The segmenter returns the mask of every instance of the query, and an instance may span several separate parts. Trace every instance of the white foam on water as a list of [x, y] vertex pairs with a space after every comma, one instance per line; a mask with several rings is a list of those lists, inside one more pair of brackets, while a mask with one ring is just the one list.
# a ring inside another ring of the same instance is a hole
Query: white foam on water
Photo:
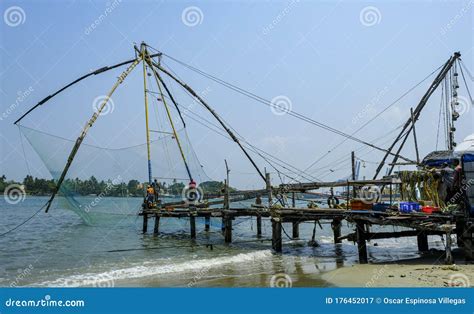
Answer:
[[333, 237], [329, 236], [319, 236], [321, 237], [316, 237], [316, 240], [321, 243], [333, 243], [334, 241]]
[[263, 250], [246, 253], [243, 253], [232, 256], [217, 257], [208, 259], [192, 260], [175, 264], [163, 265], [157, 265], [152, 262], [146, 262], [136, 266], [113, 270], [100, 273], [89, 273], [69, 276], [52, 281], [47, 281], [39, 284], [39, 286], [58, 287], [72, 287], [85, 286], [108, 287], [115, 286], [113, 282], [124, 279], [150, 277], [173, 273], [185, 272], [202, 271], [203, 269], [216, 268], [229, 264], [252, 262], [258, 260], [269, 258], [273, 255], [271, 250]]

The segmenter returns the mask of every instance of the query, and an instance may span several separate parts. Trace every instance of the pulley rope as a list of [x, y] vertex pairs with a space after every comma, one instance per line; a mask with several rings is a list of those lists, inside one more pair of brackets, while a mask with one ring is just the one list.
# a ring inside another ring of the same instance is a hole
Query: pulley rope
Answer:
[[[263, 98], [257, 95], [247, 91], [230, 83], [224, 81], [205, 72], [176, 59], [164, 53], [161, 54], [167, 57], [176, 62], [199, 74], [216, 82], [236, 92], [255, 100], [268, 106], [272, 108], [281, 109], [278, 105], [276, 105], [270, 101]], [[389, 150], [378, 147], [370, 143], [355, 137], [308, 117], [296, 112], [292, 110], [286, 111], [286, 113], [301, 120], [333, 133], [371, 147], [376, 149], [390, 154], [391, 155], [396, 155], [387, 151]], [[413, 162], [413, 161], [401, 156], [398, 157], [406, 161]]]
[[[408, 90], [398, 98], [369, 120], [351, 134], [352, 135], [356, 134], [392, 107], [410, 93], [423, 83], [441, 68], [443, 64], [429, 74], [419, 82]], [[346, 142], [347, 138], [333, 146], [330, 150], [315, 161], [309, 166], [304, 170], [307, 171], [315, 165], [330, 154], [336, 149]]]
[[[282, 163], [286, 164], [287, 166], [292, 167], [298, 171], [302, 171], [287, 163], [265, 151], [262, 150], [255, 146], [254, 146], [245, 140], [241, 138], [239, 139], [246, 144], [246, 148], [258, 155], [268, 163], [272, 166], [272, 163], [265, 157], [260, 154], [266, 154], [270, 158], [274, 159], [273, 163], [277, 164], [284, 169], [294, 174], [298, 174], [299, 173], [288, 168], [281, 164]], [[229, 136], [222, 132], [217, 125], [216, 125], [192, 111], [187, 108], [185, 108], [178, 103], [178, 106], [181, 106], [182, 109], [190, 112], [194, 115], [187, 114], [186, 112], [182, 113], [194, 121], [200, 124], [214, 132], [230, 140], [233, 140]], [[198, 117], [214, 127], [214, 129], [202, 122], [194, 118], [193, 115], [198, 116]], [[276, 170], [284, 175], [291, 179], [295, 179], [282, 171]], [[275, 161], [276, 158], [279, 162]], [[273, 166], [272, 168], [276, 169]]]

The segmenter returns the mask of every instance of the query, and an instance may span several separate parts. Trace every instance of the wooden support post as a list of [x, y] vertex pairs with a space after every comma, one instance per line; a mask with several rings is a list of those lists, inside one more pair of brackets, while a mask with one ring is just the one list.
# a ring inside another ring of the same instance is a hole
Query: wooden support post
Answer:
[[427, 252], [429, 249], [428, 240], [428, 236], [425, 231], [420, 231], [420, 232], [417, 236], [418, 251], [423, 252]]
[[463, 229], [462, 237], [463, 247], [465, 254], [465, 260], [470, 261], [474, 260], [474, 256], [473, 235], [473, 231], [472, 226], [467, 225], [467, 222], [465, 222], [465, 225]]
[[260, 214], [258, 214], [256, 218], [257, 228], [257, 236], [259, 239], [262, 235], [262, 218]]
[[415, 149], [416, 153], [416, 159], [417, 163], [420, 163], [419, 149], [418, 148], [417, 138], [415, 126], [416, 120], [414, 115], [413, 108], [410, 108], [411, 118], [412, 122], [412, 126], [414, 138]]
[[465, 253], [465, 257], [466, 261], [473, 261], [474, 259], [474, 251], [473, 242], [472, 238], [470, 239], [465, 239], [464, 242], [464, 246], [463, 248]]
[[154, 235], [158, 235], [159, 231], [160, 216], [156, 215], [155, 216], [154, 230], [153, 233]]
[[227, 162], [224, 158], [226, 170], [225, 188], [224, 203], [224, 208], [227, 210], [229, 210], [230, 206], [230, 193], [229, 178], [230, 170]]
[[271, 207], [272, 203], [272, 189], [271, 184], [270, 173], [265, 173], [266, 181], [266, 188], [268, 195], [268, 207]]
[[292, 207], [295, 208], [296, 208], [296, 193], [294, 192], [292, 192]]
[[451, 232], [446, 232], [446, 251], [445, 264], [453, 264], [453, 258], [451, 249], [452, 245]]
[[342, 237], [341, 236], [341, 219], [337, 218], [334, 218], [332, 222], [332, 226], [334, 238], [334, 243], [337, 244], [342, 242], [342, 240], [338, 238]]
[[225, 180], [225, 185], [224, 204], [223, 203], [225, 211], [226, 210], [229, 210], [230, 206], [230, 200], [229, 189], [228, 182], [229, 181]]
[[205, 218], [205, 231], [209, 231], [210, 229], [210, 218], [211, 217], [207, 216]]
[[311, 240], [308, 243], [308, 245], [316, 247], [317, 245], [318, 247], [318, 244], [315, 238], [316, 234], [316, 230], [318, 221], [316, 220], [315, 219], [314, 224], [312, 234]]
[[294, 239], [298, 239], [299, 237], [299, 222], [294, 221], [292, 224], [292, 238]]
[[392, 183], [390, 183], [389, 188], [389, 196], [390, 206], [392, 206], [393, 202], [393, 190]]
[[190, 234], [192, 239], [195, 239], [196, 237], [196, 217], [194, 213], [190, 213]]
[[[356, 166], [355, 153], [353, 150], [351, 153], [352, 177], [352, 181], [355, 181], [356, 177]], [[352, 188], [352, 195], [354, 199], [356, 196], [356, 192], [355, 185], [353, 185]], [[349, 188], [348, 190], [348, 196], [349, 194]]]
[[282, 252], [282, 229], [281, 222], [280, 218], [272, 218], [272, 247], [274, 251], [278, 252]]
[[142, 228], [143, 234], [147, 233], [148, 225], [148, 214], [144, 213], [146, 214], [143, 214], [143, 230]]
[[356, 234], [357, 242], [359, 257], [359, 263], [362, 264], [366, 264], [369, 262], [368, 261], [365, 232], [365, 223], [362, 221], [358, 220], [357, 222], [356, 220]]
[[230, 215], [226, 215], [225, 217], [224, 215], [225, 227], [225, 243], [231, 243], [232, 241], [232, 218]]

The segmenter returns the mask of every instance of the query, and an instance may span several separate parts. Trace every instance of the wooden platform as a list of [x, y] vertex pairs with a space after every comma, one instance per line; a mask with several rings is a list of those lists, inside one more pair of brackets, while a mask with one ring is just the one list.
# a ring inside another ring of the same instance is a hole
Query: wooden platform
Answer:
[[[282, 225], [287, 223], [292, 225], [292, 238], [299, 238], [299, 224], [306, 222], [330, 221], [333, 231], [334, 243], [340, 243], [345, 239], [355, 242], [358, 246], [359, 258], [359, 263], [368, 263], [366, 241], [377, 239], [416, 236], [418, 241], [418, 251], [428, 251], [428, 235], [446, 235], [446, 252], [445, 263], [453, 263], [451, 251], [452, 244], [451, 235], [456, 233], [458, 241], [464, 247], [466, 254], [466, 259], [472, 260], [472, 237], [473, 233], [472, 220], [459, 216], [447, 214], [426, 214], [422, 213], [404, 214], [396, 212], [385, 212], [354, 210], [347, 210], [327, 208], [266, 208], [262, 206], [247, 208], [200, 208], [196, 207], [184, 208], [176, 208], [172, 210], [156, 209], [145, 209], [139, 213], [143, 218], [143, 233], [147, 232], [149, 218], [155, 218], [154, 225], [154, 233], [158, 235], [160, 219], [171, 218], [190, 218], [190, 234], [192, 239], [196, 238], [196, 217], [205, 217], [205, 230], [210, 231], [210, 218], [222, 218], [222, 229], [226, 243], [232, 243], [232, 222], [237, 217], [256, 217], [257, 223], [257, 237], [262, 236], [262, 218], [270, 219], [272, 224], [272, 247], [275, 252], [282, 252]], [[410, 229], [396, 232], [381, 232], [375, 233], [368, 231], [370, 225], [393, 226], [403, 227]], [[341, 225], [344, 220], [354, 224], [354, 233], [343, 236], [341, 234]]]

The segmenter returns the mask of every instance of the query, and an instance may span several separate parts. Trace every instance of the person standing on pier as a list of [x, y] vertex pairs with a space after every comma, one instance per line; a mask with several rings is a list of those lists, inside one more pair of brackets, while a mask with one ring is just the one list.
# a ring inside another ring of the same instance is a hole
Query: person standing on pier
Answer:
[[462, 184], [462, 168], [458, 159], [455, 159], [453, 162], [454, 169], [453, 180], [453, 192], [455, 192], [460, 191]]
[[153, 185], [149, 185], [147, 186], [146, 195], [146, 202], [147, 208], [153, 208], [155, 193], [155, 189], [151, 186]]
[[154, 191], [154, 202], [157, 203], [158, 203], [159, 199], [159, 192], [160, 186], [156, 178], [155, 177], [153, 184], [152, 182], [152, 186]]
[[449, 167], [448, 163], [444, 162], [442, 166], [441, 171], [441, 182], [439, 192], [440, 199], [445, 201], [447, 203], [452, 198], [453, 194], [453, 185], [454, 171], [453, 169]]

